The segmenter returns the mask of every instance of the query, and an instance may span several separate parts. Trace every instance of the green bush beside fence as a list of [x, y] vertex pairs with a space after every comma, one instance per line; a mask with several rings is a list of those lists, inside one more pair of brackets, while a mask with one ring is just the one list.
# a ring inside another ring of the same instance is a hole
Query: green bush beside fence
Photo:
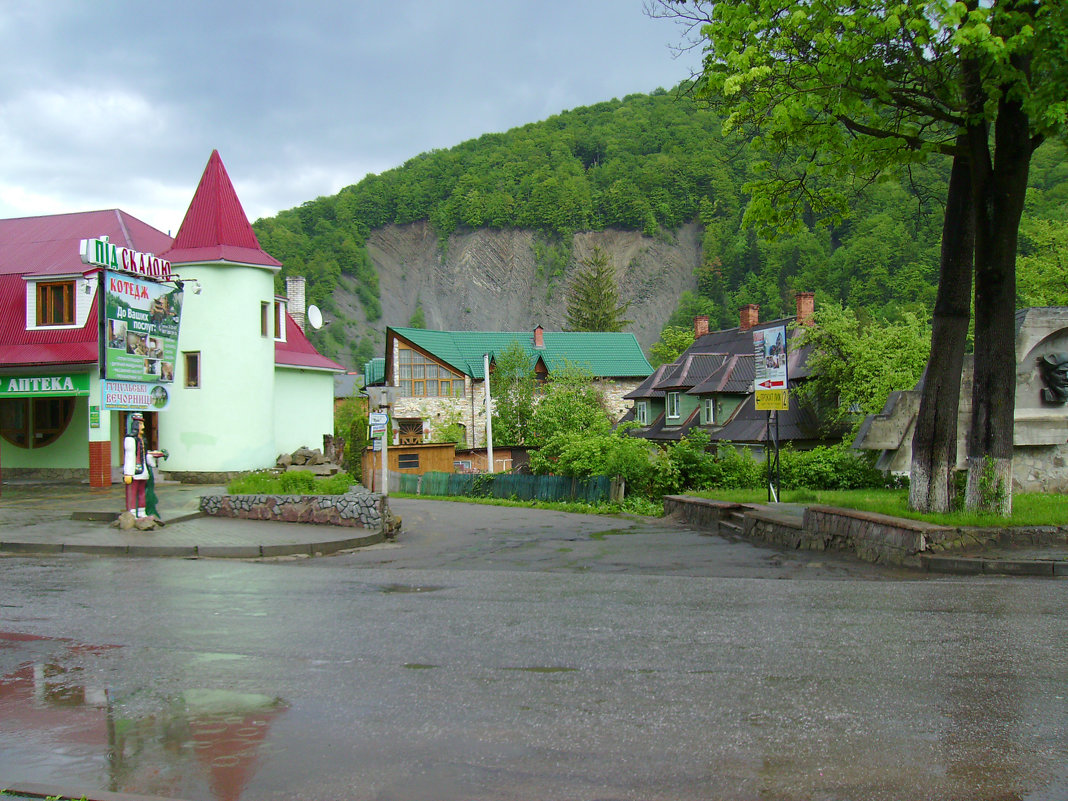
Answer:
[[504, 499], [535, 500], [550, 502], [583, 501], [593, 504], [609, 501], [612, 480], [602, 475], [584, 479], [550, 475], [492, 474], [457, 474], [438, 472], [429, 472], [422, 475], [401, 474], [399, 490], [403, 493], [419, 495], [491, 497]]

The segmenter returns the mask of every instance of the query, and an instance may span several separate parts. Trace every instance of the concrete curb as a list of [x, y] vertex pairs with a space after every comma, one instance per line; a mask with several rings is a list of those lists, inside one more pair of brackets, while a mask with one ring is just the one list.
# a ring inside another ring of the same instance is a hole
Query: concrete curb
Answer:
[[306, 556], [311, 557], [330, 554], [383, 542], [385, 538], [381, 532], [368, 532], [361, 536], [308, 543], [212, 546], [208, 545], [175, 546], [155, 545], [72, 544], [6, 541], [0, 542], [0, 552], [15, 553], [25, 555], [52, 555], [70, 553], [115, 557], [171, 557], [191, 559], [213, 558], [253, 559], [292, 556]]
[[10, 793], [20, 796], [45, 799], [49, 798], [65, 800], [108, 801], [182, 801], [179, 799], [165, 799], [161, 797], [103, 791], [91, 791], [87, 793], [68, 787], [62, 787], [32, 783], [22, 783], [0, 787]]
[[963, 575], [997, 575], [1045, 577], [1068, 577], [1068, 561], [1040, 560], [1021, 560], [991, 559], [978, 557], [936, 556], [920, 555], [920, 563], [926, 571]]

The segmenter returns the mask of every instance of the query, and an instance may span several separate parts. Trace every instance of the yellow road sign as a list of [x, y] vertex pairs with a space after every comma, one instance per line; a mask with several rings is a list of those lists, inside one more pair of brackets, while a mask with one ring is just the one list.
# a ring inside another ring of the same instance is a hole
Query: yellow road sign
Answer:
[[757, 389], [755, 393], [755, 409], [769, 411], [787, 411], [789, 408], [788, 395], [788, 390], [784, 389], [768, 390]]

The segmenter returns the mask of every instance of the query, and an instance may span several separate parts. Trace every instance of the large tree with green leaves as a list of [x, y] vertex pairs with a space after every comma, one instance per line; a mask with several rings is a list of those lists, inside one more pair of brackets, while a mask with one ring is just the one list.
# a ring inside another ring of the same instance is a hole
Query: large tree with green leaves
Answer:
[[[943, 154], [953, 160], [944, 221], [939, 297], [936, 303], [932, 348], [914, 442], [912, 503], [920, 509], [947, 508], [956, 437], [956, 411], [967, 321], [966, 287], [971, 286], [974, 254], [976, 364], [969, 438], [969, 507], [983, 505], [980, 475], [990, 459], [1004, 488], [1011, 487], [1015, 374], [1014, 331], [1016, 244], [1031, 155], [1047, 135], [1065, 130], [1068, 99], [1068, 11], [1063, 4], [1026, 0], [826, 1], [792, 4], [762, 0], [677, 2], [662, 0], [653, 11], [690, 22], [707, 52], [697, 94], [725, 110], [727, 128], [745, 128], [769, 156], [746, 188], [752, 195], [746, 218], [767, 228], [790, 228], [815, 215], [839, 219], [849, 207], [839, 177], [847, 173], [863, 184]], [[1011, 493], [1004, 491], [998, 512], [1011, 510]]]
[[862, 322], [854, 311], [829, 302], [816, 311], [812, 325], [803, 326], [797, 346], [812, 346], [807, 364], [812, 375], [797, 389], [798, 401], [809, 403], [819, 410], [821, 421], [832, 431], [855, 431], [865, 415], [878, 413], [883, 408], [890, 393], [913, 388], [922, 374], [929, 355], [930, 332], [926, 325], [911, 314], [906, 314], [899, 321], [885, 322], [874, 320]]
[[619, 332], [632, 321], [623, 318], [630, 304], [620, 302], [619, 288], [615, 270], [607, 253], [599, 247], [595, 247], [591, 255], [582, 261], [572, 277], [567, 298], [567, 317], [565, 327], [570, 331], [595, 332]]
[[491, 393], [494, 403], [492, 425], [495, 441], [502, 446], [518, 446], [526, 444], [530, 438], [536, 400], [537, 383], [531, 357], [517, 341], [494, 355], [490, 378]]

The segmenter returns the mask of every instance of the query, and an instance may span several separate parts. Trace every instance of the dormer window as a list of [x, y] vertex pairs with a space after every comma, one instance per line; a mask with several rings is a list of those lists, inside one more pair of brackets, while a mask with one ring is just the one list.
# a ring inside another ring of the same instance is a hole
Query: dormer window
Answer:
[[74, 298], [75, 280], [41, 281], [36, 283], [36, 326], [48, 326], [73, 325], [75, 321], [75, 307]]
[[635, 417], [637, 422], [643, 426], [648, 425], [649, 414], [648, 413], [648, 402], [644, 400], [636, 401], [635, 408]]

